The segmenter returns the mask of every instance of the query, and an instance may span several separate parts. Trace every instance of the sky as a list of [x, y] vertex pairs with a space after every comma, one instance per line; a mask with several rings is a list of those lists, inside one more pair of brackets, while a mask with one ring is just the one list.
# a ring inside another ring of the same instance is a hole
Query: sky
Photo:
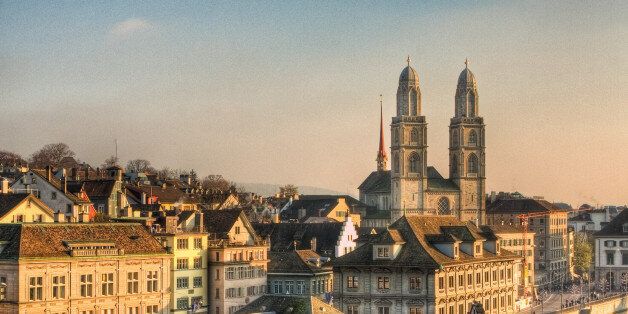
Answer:
[[81, 160], [98, 165], [115, 152], [115, 139], [121, 161], [139, 158], [150, 160], [155, 167], [194, 169], [202, 175], [219, 173], [233, 181], [317, 186], [355, 195], [357, 186], [376, 166], [379, 125], [379, 94], [383, 94], [386, 143], [390, 145], [389, 124], [394, 111], [398, 78], [409, 54], [420, 77], [423, 111], [428, 123], [428, 163], [448, 175], [447, 138], [449, 119], [453, 116], [456, 81], [466, 58], [478, 81], [479, 110], [486, 124], [487, 191], [515, 191], [573, 204], [628, 204], [628, 1], [540, 1], [450, 2], [432, 1], [226, 1], [172, 2], [142, 1], [124, 2], [2, 1], [0, 11], [0, 148], [28, 156], [46, 143], [66, 142]]

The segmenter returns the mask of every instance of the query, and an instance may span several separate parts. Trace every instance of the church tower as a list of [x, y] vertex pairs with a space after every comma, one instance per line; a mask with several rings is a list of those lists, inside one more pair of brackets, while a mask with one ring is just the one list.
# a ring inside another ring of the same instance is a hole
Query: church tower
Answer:
[[477, 82], [473, 74], [468, 67], [468, 61], [465, 61], [465, 68], [459, 76], [455, 97], [455, 115], [450, 121], [449, 157], [450, 161], [449, 173], [452, 180], [458, 185], [460, 190], [459, 209], [459, 218], [463, 221], [474, 221], [481, 225], [485, 223], [485, 133], [485, 126], [482, 119], [479, 115]]
[[427, 156], [427, 125], [425, 121], [425, 116], [421, 115], [421, 93], [419, 85], [419, 77], [415, 69], [410, 66], [410, 60], [408, 56], [407, 65], [402, 71], [399, 80], [397, 95], [397, 111], [396, 116], [392, 118], [391, 131], [391, 171], [392, 221], [406, 214], [420, 213], [419, 209], [424, 208], [424, 193], [427, 183], [427, 168], [426, 164]]
[[387, 166], [388, 157], [386, 153], [384, 141], [383, 122], [383, 114], [382, 95], [380, 95], [380, 126], [379, 147], [377, 157], [376, 159], [377, 163], [377, 171], [381, 172], [386, 170]]

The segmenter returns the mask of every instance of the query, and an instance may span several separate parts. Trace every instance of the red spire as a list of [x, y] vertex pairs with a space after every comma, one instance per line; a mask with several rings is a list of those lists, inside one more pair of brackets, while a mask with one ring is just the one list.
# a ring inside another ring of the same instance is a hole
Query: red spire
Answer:
[[376, 158], [378, 171], [381, 171], [386, 170], [387, 155], [386, 153], [384, 141], [383, 120], [383, 113], [382, 98], [381, 100], [382, 95], [380, 95], [380, 134], [378, 154], [377, 159]]

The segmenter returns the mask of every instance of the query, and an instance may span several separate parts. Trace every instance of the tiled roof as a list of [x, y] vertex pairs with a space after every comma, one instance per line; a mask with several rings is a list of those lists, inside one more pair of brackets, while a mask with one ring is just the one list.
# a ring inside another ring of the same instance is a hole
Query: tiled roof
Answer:
[[588, 222], [592, 222], [591, 216], [590, 212], [584, 212], [582, 213], [581, 213], [576, 216], [569, 218], [568, 221]]
[[3, 217], [9, 212], [13, 209], [19, 204], [29, 197], [30, 193], [16, 193], [14, 194], [0, 194], [0, 217]]
[[288, 313], [319, 314], [340, 314], [343, 313], [332, 306], [317, 298], [312, 296], [298, 296], [294, 295], [290, 296], [280, 295], [263, 295], [245, 306], [236, 312], [236, 314], [247, 314], [270, 313]]
[[316, 238], [316, 252], [323, 256], [333, 258], [335, 254], [335, 247], [340, 236], [340, 233], [343, 227], [343, 223], [338, 222], [334, 223], [286, 223], [264, 224], [258, 223], [253, 225], [258, 235], [263, 238], [270, 237], [271, 251], [280, 252], [290, 251], [294, 250], [294, 241], [296, 241], [297, 249], [311, 249], [311, 242], [312, 238]]
[[63, 184], [60, 180], [53, 176], [48, 181], [45, 171], [43, 170], [32, 169], [31, 171], [42, 179], [49, 183], [59, 191], [62, 193], [69, 199], [76, 204], [81, 204], [90, 203], [89, 201], [83, 200], [74, 194], [68, 191], [67, 193], [64, 191]]
[[61, 258], [70, 257], [69, 251], [64, 242], [103, 241], [114, 243], [116, 248], [124, 250], [124, 255], [147, 254], [166, 254], [166, 250], [144, 227], [139, 224], [115, 223], [66, 224], [62, 223], [48, 224], [40, 223], [32, 224], [0, 224], [0, 241], [7, 241], [8, 245], [0, 254], [0, 259], [33, 258]]
[[115, 186], [116, 180], [89, 180], [87, 181], [83, 181], [83, 188], [90, 198], [93, 197], [106, 197], [106, 198], [110, 197]]
[[231, 229], [235, 223], [241, 216], [242, 210], [240, 209], [231, 209], [227, 210], [203, 210], [204, 222], [205, 228], [208, 233], [213, 233], [221, 235], [227, 234]]
[[430, 241], [439, 240], [444, 236], [449, 240], [463, 240], [459, 238], [484, 240], [482, 233], [476, 226], [469, 222], [463, 222], [449, 216], [404, 216], [390, 226], [389, 230], [396, 230], [402, 235], [406, 242], [402, 247], [397, 256], [391, 260], [372, 259], [373, 243], [362, 245], [352, 252], [340, 257], [333, 261], [333, 266], [384, 266], [417, 267], [428, 269], [434, 269], [444, 265], [463, 263], [471, 261], [488, 261], [498, 259], [508, 259], [519, 258], [511, 253], [503, 250], [499, 256], [484, 250], [482, 257], [476, 258], [460, 251], [458, 259], [454, 259], [440, 252]]
[[351, 210], [355, 208], [356, 212], [359, 208], [368, 208], [369, 206], [348, 195], [301, 195], [298, 200], [294, 200], [291, 205], [280, 213], [281, 220], [285, 220], [298, 219], [300, 209], [305, 209], [306, 215], [299, 221], [302, 222], [311, 217], [324, 217], [328, 215], [330, 211], [338, 205], [340, 198], [344, 198], [346, 203]]
[[595, 236], [628, 236], [628, 232], [623, 232], [623, 225], [628, 223], [628, 210], [624, 210], [614, 218], [599, 231], [595, 233]]
[[160, 186], [140, 185], [135, 185], [129, 184], [126, 185], [127, 193], [131, 193], [133, 197], [137, 199], [141, 199], [142, 192], [145, 193], [148, 199], [151, 195], [156, 196], [159, 203], [175, 203], [179, 202], [184, 203], [199, 203], [195, 196], [186, 194], [179, 189], [175, 187], [169, 186], [164, 187]]
[[391, 189], [391, 173], [389, 169], [384, 171], [374, 171], [362, 182], [358, 188], [362, 193], [390, 193]]
[[[482, 231], [487, 232], [487, 231], [491, 231], [495, 233], [496, 234], [506, 234], [523, 233], [524, 231], [522, 227], [523, 226], [519, 226], [504, 224], [499, 224], [495, 225], [485, 225], [480, 227]], [[533, 233], [532, 231], [528, 231], [528, 233]]]
[[329, 266], [317, 265], [308, 260], [320, 259], [320, 255], [311, 250], [291, 250], [293, 251], [279, 252], [270, 252], [269, 257], [270, 261], [268, 265], [268, 273], [309, 273], [313, 274], [315, 273], [331, 271], [333, 269]]
[[507, 199], [498, 199], [492, 203], [488, 203], [486, 209], [487, 213], [498, 213], [502, 212], [509, 213], [543, 212], [546, 211], [565, 212], [553, 204], [545, 200], [541, 200], [528, 198], [509, 198]]

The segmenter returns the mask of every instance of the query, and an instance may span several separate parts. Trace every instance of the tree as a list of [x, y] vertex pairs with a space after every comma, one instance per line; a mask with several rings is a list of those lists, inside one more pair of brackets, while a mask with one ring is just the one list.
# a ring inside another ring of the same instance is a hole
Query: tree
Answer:
[[25, 164], [26, 162], [22, 157], [22, 156], [16, 153], [11, 152], [4, 150], [0, 150], [0, 164], [4, 165]]
[[105, 160], [101, 166], [101, 168], [106, 169], [113, 166], [117, 166], [119, 164], [119, 160], [117, 156], [112, 155], [106, 159]]
[[104, 213], [100, 212], [97, 212], [93, 219], [93, 222], [100, 223], [104, 223], [111, 222], [111, 220], [110, 216]]
[[30, 156], [29, 161], [33, 167], [37, 167], [54, 166], [58, 166], [61, 160], [65, 157], [74, 157], [75, 153], [71, 150], [67, 144], [63, 143], [52, 143], [46, 145], [37, 151]]
[[291, 184], [287, 184], [287, 185], [280, 187], [280, 194], [284, 195], [286, 197], [293, 197], [299, 194], [297, 186]]
[[222, 177], [222, 175], [208, 175], [202, 180], [201, 185], [203, 189], [210, 190], [216, 190], [224, 192], [230, 189], [231, 185], [227, 180]]
[[582, 276], [586, 273], [588, 277], [589, 270], [591, 266], [592, 258], [592, 247], [584, 233], [576, 233], [574, 241], [574, 269], [577, 274]]
[[154, 172], [154, 168], [151, 165], [150, 161], [143, 159], [135, 159], [128, 161], [128, 162], [126, 166], [126, 172], [132, 173], [149, 172]]

